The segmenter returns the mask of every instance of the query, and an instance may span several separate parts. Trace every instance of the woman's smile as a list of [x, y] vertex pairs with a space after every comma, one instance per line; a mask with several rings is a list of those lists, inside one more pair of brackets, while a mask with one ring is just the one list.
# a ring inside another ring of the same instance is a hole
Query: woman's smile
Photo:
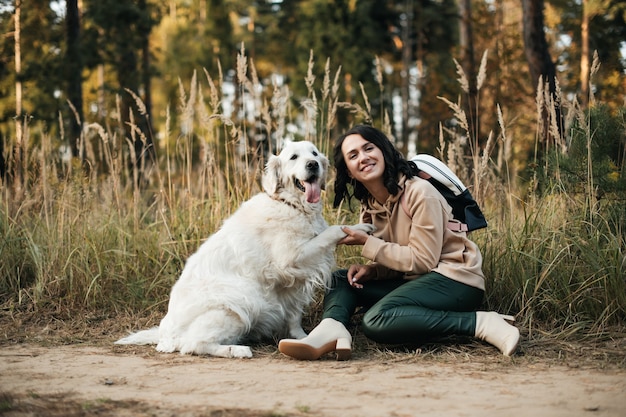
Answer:
[[367, 163], [362, 169], [361, 167], [361, 171], [365, 172], [369, 172], [373, 169], [374, 169], [376, 164], [374, 163]]

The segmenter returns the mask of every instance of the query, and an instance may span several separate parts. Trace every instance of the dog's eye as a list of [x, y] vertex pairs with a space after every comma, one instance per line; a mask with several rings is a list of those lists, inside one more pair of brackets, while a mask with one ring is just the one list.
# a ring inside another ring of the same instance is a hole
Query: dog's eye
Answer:
[[297, 154], [293, 154], [290, 159], [290, 160], [294, 160], [298, 158], [298, 155]]
[[318, 153], [315, 151], [312, 152], [313, 156], [318, 156]]

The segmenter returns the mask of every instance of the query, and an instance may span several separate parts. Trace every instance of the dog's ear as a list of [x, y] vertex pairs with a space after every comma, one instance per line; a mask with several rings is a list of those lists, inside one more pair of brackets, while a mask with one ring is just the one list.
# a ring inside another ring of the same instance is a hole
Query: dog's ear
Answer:
[[279, 157], [275, 155], [271, 155], [268, 160], [266, 164], [264, 173], [262, 179], [262, 185], [265, 192], [271, 195], [275, 194], [282, 187], [281, 180], [281, 161]]
[[320, 161], [322, 166], [323, 173], [321, 181], [321, 189], [325, 191], [329, 172], [329, 161], [327, 157], [320, 153], [321, 157]]

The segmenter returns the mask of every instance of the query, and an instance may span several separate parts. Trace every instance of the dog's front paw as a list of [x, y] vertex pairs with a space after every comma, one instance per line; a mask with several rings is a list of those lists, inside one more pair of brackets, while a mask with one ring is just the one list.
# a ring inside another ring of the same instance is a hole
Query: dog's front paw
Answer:
[[229, 356], [233, 358], [250, 358], [253, 356], [250, 347], [246, 346], [232, 345], [234, 346], [230, 346], [230, 352]]
[[215, 356], [227, 358], [251, 358], [253, 355], [250, 347], [242, 345], [215, 345], [213, 349], [205, 353]]
[[365, 223], [360, 223], [362, 224], [358, 224], [350, 226], [348, 226], [352, 229], [358, 230], [366, 233], [370, 234], [376, 230], [376, 228], [373, 224]]

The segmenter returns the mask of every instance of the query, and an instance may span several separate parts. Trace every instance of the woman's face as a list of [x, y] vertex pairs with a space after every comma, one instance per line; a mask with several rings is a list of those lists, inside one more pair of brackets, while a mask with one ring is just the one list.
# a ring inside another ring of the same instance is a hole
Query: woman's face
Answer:
[[359, 134], [352, 134], [345, 137], [341, 147], [343, 157], [349, 172], [350, 177], [360, 182], [365, 185], [374, 181], [381, 181], [385, 168], [384, 157], [380, 148], [365, 139]]

